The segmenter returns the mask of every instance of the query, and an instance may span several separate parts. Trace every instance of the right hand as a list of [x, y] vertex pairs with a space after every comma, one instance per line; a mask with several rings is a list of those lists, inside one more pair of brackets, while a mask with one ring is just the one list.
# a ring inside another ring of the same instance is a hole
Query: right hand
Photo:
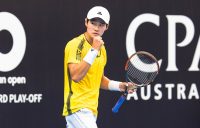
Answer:
[[98, 36], [94, 37], [93, 40], [92, 47], [97, 50], [99, 51], [101, 48], [101, 47], [104, 43], [104, 40], [103, 42], [102, 37]]
[[[136, 89], [136, 85], [130, 82], [124, 82], [120, 83], [120, 87], [119, 85], [121, 91], [124, 91], [122, 92], [127, 91], [129, 93], [127, 94], [132, 94], [135, 90], [136, 92], [137, 87]], [[126, 90], [126, 89], [127, 89], [128, 90]]]

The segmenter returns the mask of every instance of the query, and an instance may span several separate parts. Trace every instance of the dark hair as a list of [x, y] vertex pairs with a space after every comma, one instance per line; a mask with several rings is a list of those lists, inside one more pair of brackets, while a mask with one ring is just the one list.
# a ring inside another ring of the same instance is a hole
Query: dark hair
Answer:
[[108, 23], [107, 25], [102, 19], [98, 18], [94, 18], [90, 19], [87, 18], [86, 20], [87, 24], [89, 21], [96, 21], [98, 19], [98, 22], [99, 20], [102, 24], [106, 24], [106, 27], [108, 27]]

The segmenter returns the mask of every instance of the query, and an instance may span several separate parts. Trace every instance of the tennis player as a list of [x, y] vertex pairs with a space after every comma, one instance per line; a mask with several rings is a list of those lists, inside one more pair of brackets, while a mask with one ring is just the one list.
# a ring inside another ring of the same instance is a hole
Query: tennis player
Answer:
[[[125, 91], [127, 86], [135, 86], [129, 83], [128, 83], [111, 80], [104, 75], [104, 68], [106, 64], [107, 60], [106, 50], [102, 36], [109, 26], [110, 15], [107, 9], [101, 6], [96, 6], [90, 9], [85, 20], [86, 32], [68, 42], [65, 48], [64, 63], [64, 103], [63, 114], [65, 117], [67, 124], [67, 128], [97, 128], [96, 120], [98, 113], [97, 109], [98, 105], [99, 91], [100, 88], [107, 90], [114, 91]], [[131, 89], [129, 92], [130, 93], [134, 92]]]

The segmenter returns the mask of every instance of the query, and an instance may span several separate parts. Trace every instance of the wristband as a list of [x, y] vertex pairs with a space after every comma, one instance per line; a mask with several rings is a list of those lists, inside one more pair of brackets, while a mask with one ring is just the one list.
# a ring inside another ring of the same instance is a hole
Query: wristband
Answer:
[[110, 80], [108, 84], [108, 89], [111, 91], [121, 91], [119, 87], [119, 86], [121, 82], [112, 80]]
[[92, 48], [91, 48], [83, 59], [85, 61], [91, 65], [92, 65], [93, 62], [98, 54], [98, 51], [96, 49]]

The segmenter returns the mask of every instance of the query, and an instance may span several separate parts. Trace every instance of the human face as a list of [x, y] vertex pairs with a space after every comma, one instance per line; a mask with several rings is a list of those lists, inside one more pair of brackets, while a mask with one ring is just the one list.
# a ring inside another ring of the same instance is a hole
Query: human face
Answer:
[[104, 23], [102, 23], [98, 20], [88, 20], [86, 19], [85, 23], [87, 30], [88, 35], [92, 38], [96, 37], [97, 36], [102, 36], [104, 32], [108, 29], [108, 25], [107, 25]]

